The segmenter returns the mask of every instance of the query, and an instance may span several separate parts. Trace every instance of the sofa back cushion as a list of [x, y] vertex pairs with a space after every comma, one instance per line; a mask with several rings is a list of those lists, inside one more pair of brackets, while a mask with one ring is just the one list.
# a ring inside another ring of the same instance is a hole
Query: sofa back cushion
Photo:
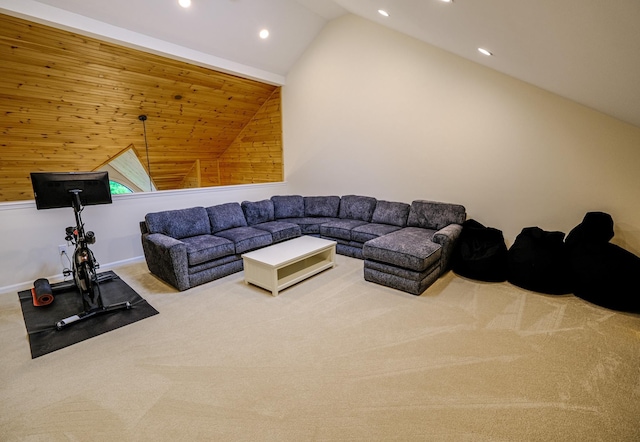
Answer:
[[274, 220], [274, 203], [268, 199], [255, 202], [243, 201], [241, 205], [246, 221], [249, 226], [267, 222]]
[[236, 202], [227, 203], [206, 208], [211, 226], [212, 233], [216, 233], [225, 230], [238, 227], [246, 227], [247, 223], [242, 209], [240, 204]]
[[186, 209], [170, 210], [153, 213], [149, 213], [145, 216], [145, 220], [147, 227], [149, 233], [160, 233], [171, 237], [177, 239], [207, 234], [211, 233], [209, 221], [205, 208], [201, 207], [195, 207]]
[[338, 217], [338, 213], [340, 204], [340, 196], [308, 196], [304, 198], [304, 208], [305, 212], [304, 216], [309, 217]]
[[408, 217], [407, 224], [408, 227], [418, 227], [428, 229], [438, 230], [451, 224], [462, 224], [466, 218], [466, 212], [464, 207], [460, 205], [422, 200], [417, 200], [412, 202]]
[[341, 197], [339, 209], [339, 218], [346, 219], [360, 220], [363, 221], [370, 222], [375, 209], [377, 200], [375, 198], [371, 197], [352, 195], [347, 195]]
[[275, 219], [292, 218], [301, 218], [305, 216], [305, 209], [304, 198], [299, 195], [289, 195], [285, 196], [272, 196], [271, 200], [274, 206], [274, 213]]
[[407, 220], [410, 209], [410, 204], [399, 202], [392, 202], [380, 200], [377, 203], [371, 219], [372, 223], [392, 225], [394, 226], [405, 227], [407, 224]]

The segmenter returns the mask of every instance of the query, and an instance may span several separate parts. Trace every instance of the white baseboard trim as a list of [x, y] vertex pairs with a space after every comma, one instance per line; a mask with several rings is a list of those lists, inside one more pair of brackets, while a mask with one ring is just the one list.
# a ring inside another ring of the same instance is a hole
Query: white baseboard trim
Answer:
[[[132, 258], [100, 265], [99, 272], [104, 271], [112, 270], [125, 265], [132, 264], [144, 261], [144, 256], [138, 256]], [[17, 292], [24, 290], [30, 290], [33, 286], [33, 281], [27, 281], [29, 282], [24, 282], [7, 286], [0, 287], [0, 293]], [[52, 283], [64, 281], [65, 280], [64, 275], [60, 273], [60, 274], [53, 275], [46, 277]]]

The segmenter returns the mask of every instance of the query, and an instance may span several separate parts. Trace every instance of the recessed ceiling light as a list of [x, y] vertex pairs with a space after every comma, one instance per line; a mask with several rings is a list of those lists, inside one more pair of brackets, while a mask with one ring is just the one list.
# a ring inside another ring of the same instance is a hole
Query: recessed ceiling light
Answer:
[[378, 13], [381, 15], [385, 17], [389, 17], [389, 13], [386, 11], [382, 9], [380, 9], [379, 8]]
[[489, 51], [486, 49], [482, 48], [478, 48], [478, 51], [483, 54], [487, 56], [492, 56], [493, 54]]
[[191, 4], [191, 0], [178, 0], [179, 5], [184, 8], [188, 8]]
[[443, 2], [447, 3], [451, 3], [454, 1], [452, 0], [440, 0]]
[[266, 29], [262, 29], [259, 33], [260, 38], [265, 39], [269, 37], [269, 31]]

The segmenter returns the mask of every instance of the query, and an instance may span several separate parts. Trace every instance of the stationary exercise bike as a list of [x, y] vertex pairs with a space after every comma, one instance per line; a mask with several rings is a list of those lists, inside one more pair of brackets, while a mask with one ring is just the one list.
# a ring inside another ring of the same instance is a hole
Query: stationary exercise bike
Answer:
[[[31, 173], [37, 209], [46, 209], [72, 206], [74, 212], [76, 225], [65, 229], [65, 240], [75, 246], [71, 264], [71, 270], [65, 271], [65, 277], [73, 273], [73, 280], [82, 298], [84, 310], [81, 312], [56, 322], [56, 328], [60, 330], [73, 323], [91, 318], [97, 315], [119, 310], [132, 308], [130, 302], [124, 302], [107, 305], [103, 302], [100, 290], [100, 283], [113, 279], [112, 275], [98, 275], [96, 271], [99, 267], [94, 255], [89, 246], [96, 241], [94, 232], [85, 230], [81, 215], [85, 205], [92, 204], [111, 204], [111, 198], [107, 172], [88, 172], [84, 173]], [[50, 289], [68, 289], [70, 284], [53, 284]]]
[[100, 291], [100, 283], [113, 277], [109, 275], [105, 278], [100, 278], [95, 270], [100, 267], [88, 245], [96, 242], [94, 231], [85, 232], [81, 214], [83, 208], [80, 198], [81, 190], [77, 189], [68, 190], [72, 195], [72, 201], [76, 223], [76, 227], [67, 227], [65, 240], [75, 246], [72, 262], [72, 272], [75, 283], [81, 294], [85, 310], [80, 313], [58, 321], [55, 325], [59, 330], [72, 323], [100, 314], [122, 309], [130, 309], [131, 305], [128, 301], [104, 306]]

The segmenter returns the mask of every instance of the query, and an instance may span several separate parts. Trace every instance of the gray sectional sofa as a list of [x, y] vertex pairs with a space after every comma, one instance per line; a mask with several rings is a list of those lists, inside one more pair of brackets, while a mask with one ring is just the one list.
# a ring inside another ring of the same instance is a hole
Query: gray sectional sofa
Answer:
[[143, 250], [149, 270], [156, 276], [181, 291], [243, 270], [241, 254], [302, 235], [312, 235], [335, 241], [337, 253], [364, 260], [364, 276], [366, 280], [418, 295], [422, 293], [448, 268], [451, 255], [467, 215], [462, 205], [420, 200], [407, 203], [378, 200], [372, 197], [355, 195], [337, 196], [315, 196], [283, 195], [256, 202], [228, 203], [207, 207], [198, 207], [149, 213], [140, 224]]

